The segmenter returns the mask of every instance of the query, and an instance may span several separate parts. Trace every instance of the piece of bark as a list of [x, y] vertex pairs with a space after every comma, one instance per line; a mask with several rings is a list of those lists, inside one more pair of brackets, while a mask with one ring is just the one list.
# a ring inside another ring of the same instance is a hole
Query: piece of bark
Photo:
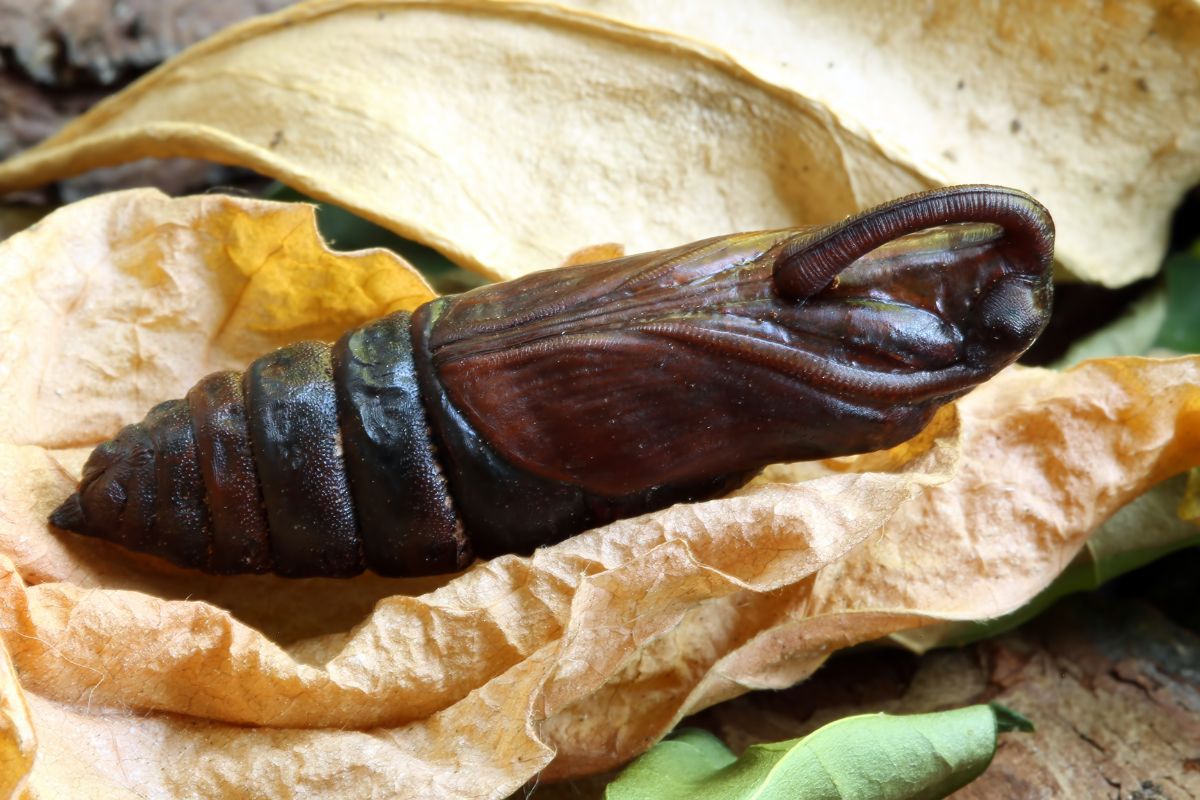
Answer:
[[[0, 161], [46, 138], [98, 101], [185, 48], [238, 21], [290, 5], [297, 0], [218, 0], [212, 3], [189, 0], [76, 0], [70, 3], [48, 3], [37, 0], [0, 0]], [[241, 172], [202, 161], [175, 159], [166, 161], [148, 160], [60, 182], [56, 191], [23, 193], [19, 200], [70, 202], [106, 190], [150, 185], [172, 194], [239, 180]]]
[[199, 3], [192, 0], [75, 0], [69, 3], [44, 3], [37, 0], [0, 0], [0, 46], [8, 55], [9, 69], [23, 74], [39, 85], [61, 89], [83, 86], [112, 87], [136, 76], [189, 46], [242, 19], [283, 8], [297, 0], [219, 0]]
[[185, 48], [242, 19], [290, 5], [296, 0], [227, 0], [199, 3], [183, 0], [80, 0], [70, 3], [44, 3], [37, 0], [0, 0], [0, 137], [0, 160], [43, 139], [100, 99]]

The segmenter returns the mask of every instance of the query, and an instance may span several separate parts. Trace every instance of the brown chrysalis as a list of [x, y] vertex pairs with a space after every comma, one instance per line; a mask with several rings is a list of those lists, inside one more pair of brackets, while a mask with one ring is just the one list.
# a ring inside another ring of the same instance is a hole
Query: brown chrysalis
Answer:
[[653, 253], [544, 272], [436, 300], [349, 331], [335, 345], [304, 341], [262, 356], [244, 371], [208, 375], [182, 399], [162, 403], [92, 453], [77, 491], [51, 515], [52, 524], [214, 573], [273, 572], [288, 576], [352, 576], [368, 568], [384, 575], [421, 575], [463, 569], [475, 556], [528, 551], [616, 519], [728, 492], [769, 463], [837, 456], [886, 448], [916, 435], [936, 410], [1014, 361], [1044, 329], [1050, 310], [1053, 225], [1045, 209], [1022, 192], [998, 187], [965, 185], [902, 198], [830, 226], [728, 235]]

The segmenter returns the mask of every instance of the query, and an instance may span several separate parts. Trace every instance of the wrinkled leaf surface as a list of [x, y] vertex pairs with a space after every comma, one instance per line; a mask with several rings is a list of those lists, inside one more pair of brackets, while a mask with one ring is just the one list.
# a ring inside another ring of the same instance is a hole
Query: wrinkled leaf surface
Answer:
[[815, 464], [777, 465], [732, 497], [672, 508], [591, 531], [526, 558], [506, 556], [441, 579], [282, 580], [268, 575], [213, 579], [47, 527], [46, 514], [72, 490], [90, 445], [203, 375], [292, 338], [322, 337], [430, 296], [422, 281], [386, 252], [335, 255], [320, 247], [307, 209], [214, 196], [176, 200], [137, 190], [70, 205], [0, 245], [0, 319], [11, 321], [0, 363], [5, 394], [0, 417], [0, 638], [20, 680], [3, 686], [6, 786], [22, 779], [36, 732], [37, 758], [28, 777], [34, 796], [204, 797], [384, 794], [502, 797], [539, 773], [542, 780], [613, 768], [641, 752], [686, 714], [753, 688], [786, 686], [806, 677], [836, 649], [938, 621], [991, 617], [1017, 609], [1049, 584], [1108, 516], [1160, 481], [1200, 463], [1200, 358], [1094, 360], [1066, 373], [1013, 368], [939, 414], [923, 435], [891, 451]]

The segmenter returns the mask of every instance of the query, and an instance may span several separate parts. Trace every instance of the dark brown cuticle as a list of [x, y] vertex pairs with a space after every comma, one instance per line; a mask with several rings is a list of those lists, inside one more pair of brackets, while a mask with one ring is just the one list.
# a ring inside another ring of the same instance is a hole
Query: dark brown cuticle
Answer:
[[217, 373], [196, 384], [185, 401], [165, 402], [92, 453], [76, 493], [51, 515], [52, 524], [215, 573], [275, 571], [284, 576], [419, 575], [465, 569], [473, 556], [523, 553], [611, 521], [728, 492], [770, 463], [845, 455], [891, 447], [917, 434], [938, 409], [1013, 362], [1043, 330], [1050, 314], [1054, 229], [1047, 211], [1021, 191], [965, 185], [905, 197], [828, 226], [733, 234], [653, 253], [540, 273], [442, 298], [351, 330], [333, 346], [305, 341], [260, 357], [242, 373]]

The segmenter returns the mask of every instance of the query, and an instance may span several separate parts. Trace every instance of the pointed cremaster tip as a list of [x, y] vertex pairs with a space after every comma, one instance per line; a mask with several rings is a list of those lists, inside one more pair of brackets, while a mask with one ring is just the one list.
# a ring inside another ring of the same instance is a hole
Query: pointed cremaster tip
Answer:
[[83, 511], [80, 494], [74, 493], [56, 509], [52, 513], [49, 518], [49, 522], [54, 526], [61, 529], [77, 532], [82, 528], [84, 520]]

